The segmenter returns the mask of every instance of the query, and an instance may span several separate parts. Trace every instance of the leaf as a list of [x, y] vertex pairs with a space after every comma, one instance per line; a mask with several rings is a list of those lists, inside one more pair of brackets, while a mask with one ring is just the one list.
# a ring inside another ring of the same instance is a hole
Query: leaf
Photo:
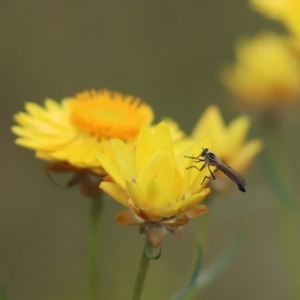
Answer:
[[180, 300], [185, 298], [194, 288], [200, 275], [201, 267], [203, 256], [203, 251], [202, 246], [203, 245], [199, 244], [198, 249], [198, 253], [194, 270], [190, 279], [188, 283], [171, 298], [170, 300]]
[[215, 263], [201, 273], [197, 279], [196, 287], [197, 289], [201, 289], [208, 285], [209, 284], [226, 269], [235, 259], [240, 253], [244, 244], [246, 240], [246, 234], [245, 229], [240, 229], [237, 234], [234, 241], [229, 248]]
[[202, 246], [199, 246], [197, 259], [195, 267], [191, 277], [187, 284], [173, 296], [170, 300], [178, 300], [187, 299], [188, 295], [194, 290], [201, 290], [209, 284], [219, 276], [234, 260], [239, 254], [245, 242], [246, 238], [246, 234], [245, 229], [240, 229], [237, 234], [233, 242], [230, 246], [228, 250], [212, 265], [205, 270], [201, 270], [201, 264], [203, 256]]

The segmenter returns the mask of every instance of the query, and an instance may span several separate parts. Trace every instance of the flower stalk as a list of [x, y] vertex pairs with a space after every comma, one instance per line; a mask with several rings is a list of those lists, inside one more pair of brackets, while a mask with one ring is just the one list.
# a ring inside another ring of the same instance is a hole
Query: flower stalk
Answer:
[[132, 300], [137, 300], [141, 299], [141, 296], [144, 284], [145, 279], [147, 274], [149, 263], [151, 259], [150, 253], [148, 252], [152, 252], [153, 247], [151, 243], [149, 241], [147, 237], [143, 248], [142, 255], [140, 262], [139, 268], [136, 279]]
[[99, 274], [98, 269], [99, 264], [100, 232], [100, 219], [103, 206], [103, 202], [98, 195], [92, 199], [91, 216], [90, 224], [89, 241], [88, 265], [88, 300], [97, 300], [98, 289], [97, 287]]

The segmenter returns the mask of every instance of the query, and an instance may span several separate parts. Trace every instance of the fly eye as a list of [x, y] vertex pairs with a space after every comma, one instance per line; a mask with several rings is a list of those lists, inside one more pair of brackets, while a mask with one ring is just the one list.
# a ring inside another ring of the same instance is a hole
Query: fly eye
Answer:
[[203, 151], [202, 151], [200, 156], [205, 156], [208, 151], [208, 149], [206, 148], [204, 148]]

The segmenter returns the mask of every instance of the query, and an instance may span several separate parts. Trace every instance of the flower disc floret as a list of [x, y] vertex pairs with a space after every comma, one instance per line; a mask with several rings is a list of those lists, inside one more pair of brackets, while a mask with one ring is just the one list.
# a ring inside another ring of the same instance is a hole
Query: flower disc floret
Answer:
[[149, 106], [143, 103], [137, 98], [119, 93], [106, 90], [98, 92], [98, 91], [93, 90], [77, 94], [72, 101], [71, 118], [73, 124], [78, 128], [88, 133], [96, 136], [100, 138], [119, 138], [123, 140], [130, 140], [135, 138], [139, 132], [140, 126], [144, 123], [149, 124], [153, 118], [152, 112]]

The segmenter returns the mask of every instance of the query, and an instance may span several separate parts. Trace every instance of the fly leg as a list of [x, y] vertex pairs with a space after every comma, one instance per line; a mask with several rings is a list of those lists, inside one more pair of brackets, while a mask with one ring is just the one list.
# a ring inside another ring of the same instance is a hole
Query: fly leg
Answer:
[[[204, 182], [206, 178], [215, 180], [215, 177], [213, 173], [210, 168], [210, 166], [208, 163], [208, 168], [211, 176], [205, 176], [201, 184], [201, 186]], [[205, 163], [201, 168], [200, 170], [202, 170], [205, 166], [207, 163]]]
[[200, 160], [198, 159], [202, 156], [200, 154], [198, 157], [190, 156], [186, 156], [186, 155], [183, 157], [188, 158], [195, 159]]
[[[206, 161], [201, 168], [198, 167], [194, 165], [186, 168], [187, 169], [195, 168], [199, 171], [200, 171], [204, 168], [207, 163]], [[196, 162], [198, 162], [205, 161], [205, 160], [198, 159]]]
[[189, 156], [184, 156], [185, 158], [189, 158], [193, 160], [193, 162], [197, 162], [196, 163], [198, 162], [205, 161], [205, 159], [200, 159], [201, 155], [197, 156], [199, 157]]

